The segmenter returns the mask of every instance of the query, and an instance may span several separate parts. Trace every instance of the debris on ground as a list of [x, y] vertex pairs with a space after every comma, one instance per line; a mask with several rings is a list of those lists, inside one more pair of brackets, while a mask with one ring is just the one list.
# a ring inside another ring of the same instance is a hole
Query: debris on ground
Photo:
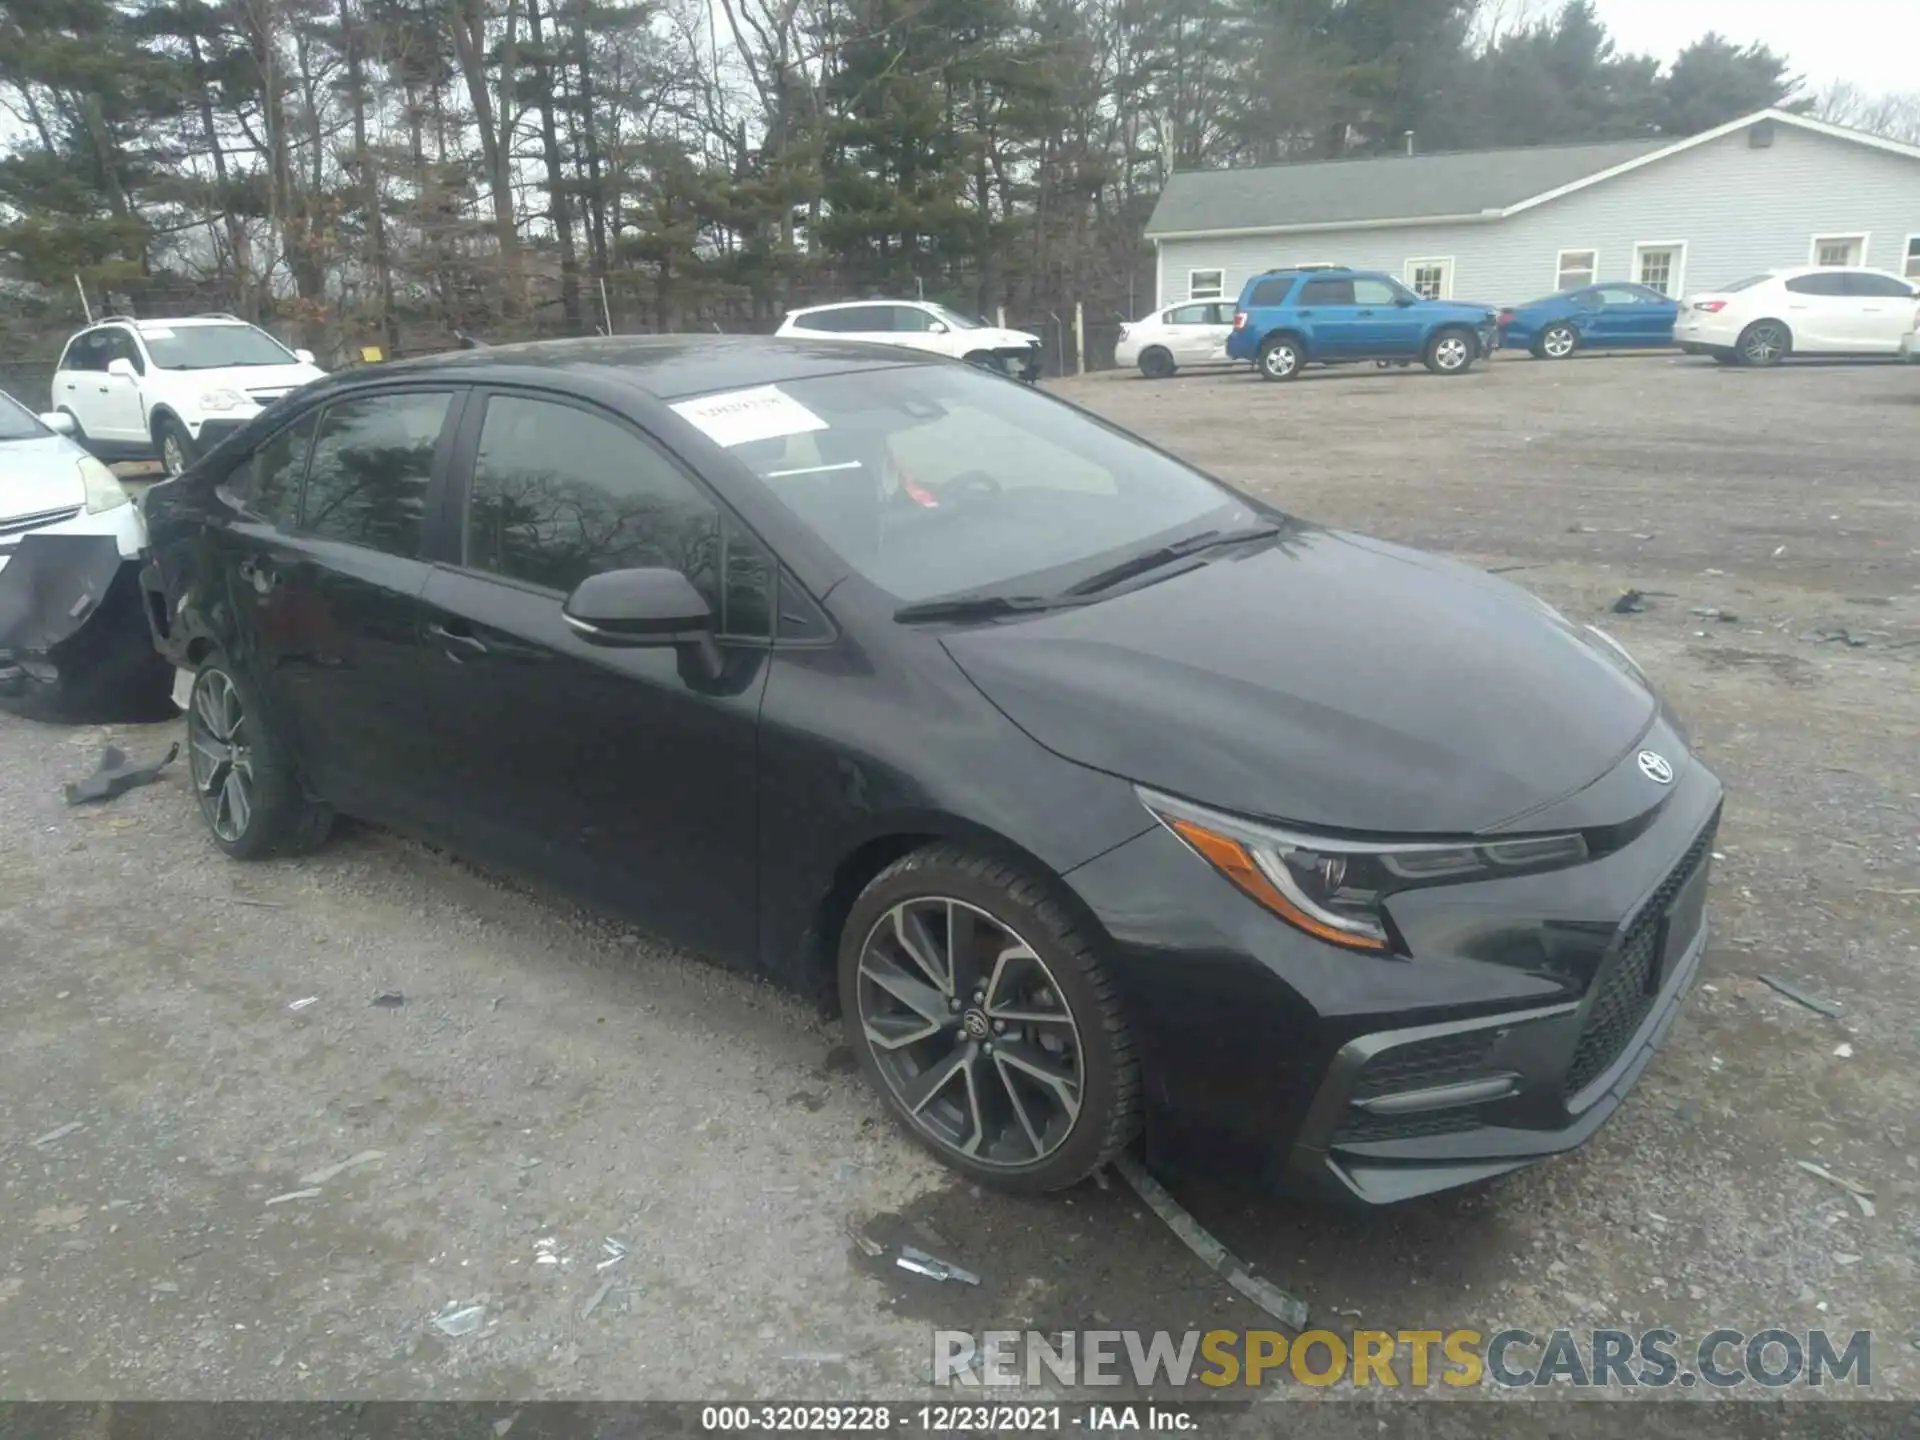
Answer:
[[846, 1233], [855, 1246], [870, 1258], [879, 1258], [884, 1252], [885, 1247], [871, 1238], [857, 1222], [849, 1219], [846, 1224]]
[[566, 1262], [557, 1249], [557, 1240], [553, 1237], [544, 1237], [535, 1242], [535, 1265], [558, 1266]]
[[1832, 1053], [1835, 1058], [1852, 1058], [1854, 1052], [1850, 1043], [1843, 1042], [1835, 1048]]
[[358, 1153], [346, 1159], [313, 1171], [300, 1177], [302, 1185], [321, 1185], [352, 1169], [384, 1158], [386, 1152], [378, 1150], [366, 1150]]
[[1875, 1218], [1875, 1208], [1872, 1203], [1873, 1191], [1853, 1181], [1843, 1178], [1819, 1164], [1803, 1159], [1795, 1161], [1798, 1167], [1845, 1190], [1860, 1210], [1864, 1218]]
[[1611, 613], [1618, 614], [1630, 614], [1643, 612], [1648, 608], [1644, 593], [1636, 589], [1627, 589], [1609, 606]]
[[584, 1320], [591, 1317], [613, 1290], [615, 1284], [611, 1279], [602, 1283], [584, 1305], [580, 1313], [580, 1318]]
[[1737, 613], [1717, 607], [1695, 607], [1691, 613], [1696, 617], [1715, 620], [1722, 623], [1737, 623], [1740, 618]]
[[306, 996], [288, 1003], [287, 1009], [292, 1012], [298, 1013], [318, 1003], [319, 996]]
[[45, 1134], [29, 1142], [31, 1148], [40, 1148], [51, 1144], [82, 1129], [84, 1122], [70, 1121]]
[[316, 1198], [322, 1195], [322, 1189], [315, 1187], [309, 1187], [276, 1195], [267, 1199], [264, 1204], [269, 1207], [297, 1200]]
[[1765, 985], [1787, 998], [1805, 1007], [1830, 1018], [1837, 1018], [1842, 1012], [1841, 1006], [1812, 994], [1779, 978], [1764, 973], [1756, 977]]
[[970, 1271], [910, 1246], [903, 1246], [895, 1264], [900, 1268], [942, 1282], [950, 1280], [974, 1286], [980, 1286], [980, 1278]]
[[1113, 1162], [1114, 1167], [1163, 1222], [1213, 1271], [1221, 1275], [1230, 1286], [1278, 1320], [1298, 1332], [1308, 1329], [1309, 1313], [1306, 1303], [1275, 1285], [1256, 1276], [1203, 1227], [1131, 1155], [1123, 1154]]
[[447, 1336], [457, 1338], [472, 1334], [479, 1330], [484, 1320], [485, 1308], [481, 1304], [458, 1308], [450, 1307], [432, 1319], [434, 1326]]
[[69, 782], [64, 787], [65, 800], [69, 806], [114, 798], [127, 790], [152, 783], [164, 768], [178, 757], [180, 747], [176, 741], [159, 761], [138, 765], [132, 764], [124, 752], [112, 744], [105, 746], [96, 771], [78, 782]]
[[823, 1365], [828, 1364], [845, 1364], [848, 1357], [844, 1352], [794, 1352], [780, 1355], [778, 1359], [784, 1363], [813, 1364]]
[[613, 1237], [608, 1237], [603, 1242], [603, 1258], [595, 1264], [596, 1271], [604, 1271], [622, 1262], [630, 1252], [630, 1247], [623, 1241]]
[[404, 995], [396, 991], [383, 991], [375, 995], [370, 1002], [371, 1006], [378, 1008], [399, 1008], [406, 1003]]
[[1816, 644], [1838, 642], [1850, 648], [1865, 648], [1870, 642], [1866, 639], [1853, 635], [1846, 627], [1836, 626], [1822, 626], [1804, 634], [1800, 637], [1804, 642]]

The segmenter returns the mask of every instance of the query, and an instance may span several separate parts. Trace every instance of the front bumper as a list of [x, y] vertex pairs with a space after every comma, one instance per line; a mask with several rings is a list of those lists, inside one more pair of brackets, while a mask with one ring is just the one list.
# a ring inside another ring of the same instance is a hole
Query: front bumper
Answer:
[[123, 561], [132, 561], [138, 557], [147, 541], [141, 509], [135, 500], [103, 512], [89, 514], [82, 505], [75, 505], [59, 519], [24, 530], [11, 528], [5, 521], [0, 521], [0, 571], [4, 570], [14, 550], [27, 534], [113, 536]]
[[1502, 347], [1502, 334], [1497, 324], [1490, 323], [1481, 326], [1476, 330], [1479, 346], [1480, 358], [1489, 358]]
[[991, 352], [1002, 371], [1010, 377], [1028, 383], [1034, 383], [1040, 378], [1043, 368], [1041, 350], [1038, 344], [1031, 345], [998, 347]]
[[[1491, 1178], [1583, 1144], [1619, 1106], [1673, 1023], [1696, 978], [1707, 941], [1704, 899], [1722, 787], [1702, 765], [1689, 759], [1653, 817], [1629, 843], [1571, 869], [1414, 891], [1390, 903], [1411, 957], [1361, 956], [1311, 940], [1254, 906], [1164, 830], [1153, 831], [1072, 872], [1068, 880], [1108, 929], [1149, 1086], [1149, 1146], [1163, 1159], [1187, 1154], [1256, 1171], [1271, 1188], [1362, 1206], [1385, 1204]], [[1648, 741], [1668, 755], [1684, 753], [1673, 736]]]

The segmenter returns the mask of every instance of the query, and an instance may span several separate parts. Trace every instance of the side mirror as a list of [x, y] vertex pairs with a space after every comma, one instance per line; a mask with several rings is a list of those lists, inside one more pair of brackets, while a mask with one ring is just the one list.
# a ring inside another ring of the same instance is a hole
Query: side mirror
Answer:
[[932, 322], [929, 327], [930, 333], [939, 334], [947, 334], [950, 328], [943, 322], [937, 320]]
[[42, 424], [56, 433], [70, 438], [78, 433], [78, 426], [73, 416], [65, 412], [41, 413], [38, 417]]
[[301, 363], [311, 366], [317, 364], [314, 352], [305, 348], [296, 348], [293, 353], [296, 359]]
[[563, 606], [564, 619], [588, 643], [624, 647], [660, 647], [711, 640], [714, 618], [706, 600], [680, 571], [666, 568], [615, 570], [589, 577], [574, 590]]
[[1400, 308], [1408, 308], [1417, 303], [1417, 298], [1410, 296], [1397, 296], [1395, 302], [1396, 306]]
[[113, 358], [106, 369], [109, 375], [131, 380], [137, 379], [137, 370], [131, 361], [124, 358]]

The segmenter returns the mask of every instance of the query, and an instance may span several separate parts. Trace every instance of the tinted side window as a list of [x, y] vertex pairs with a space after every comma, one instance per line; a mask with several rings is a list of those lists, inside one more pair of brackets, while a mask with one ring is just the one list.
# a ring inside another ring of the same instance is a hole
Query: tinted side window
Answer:
[[1861, 298], [1913, 298], [1914, 294], [1912, 287], [1894, 277], [1864, 272], [1846, 272], [1845, 279], [1848, 294]]
[[851, 328], [845, 323], [848, 311], [827, 311], [801, 317], [795, 321], [795, 327], [809, 331], [833, 333]]
[[418, 392], [349, 399], [329, 406], [321, 416], [301, 505], [301, 528], [316, 535], [402, 556], [416, 555], [434, 454], [452, 396], [446, 392]]
[[1252, 289], [1248, 303], [1253, 306], [1278, 306], [1284, 303], [1294, 283], [1293, 277], [1275, 277], [1256, 282]]
[[935, 322], [934, 317], [926, 312], [910, 306], [894, 306], [889, 308], [892, 314], [892, 328], [897, 331], [908, 332], [930, 332]]
[[298, 510], [300, 490], [318, 420], [318, 412], [311, 412], [272, 437], [253, 454], [244, 476], [246, 508], [253, 514], [272, 523], [290, 528]]
[[116, 359], [128, 360], [138, 373], [144, 374], [146, 369], [144, 360], [131, 335], [123, 330], [115, 329], [107, 332], [107, 345], [106, 356], [108, 363]]
[[1303, 306], [1349, 306], [1354, 304], [1354, 282], [1344, 279], [1314, 279], [1303, 284], [1298, 303]]
[[848, 332], [875, 332], [890, 331], [894, 329], [892, 307], [880, 305], [854, 307], [838, 312], [841, 322], [838, 328]]
[[1785, 288], [1793, 293], [1823, 296], [1836, 296], [1846, 294], [1845, 278], [1839, 271], [1804, 275], [1785, 281]]
[[70, 348], [67, 368], [82, 371], [105, 371], [109, 356], [107, 335], [101, 331], [93, 331], [76, 338]]
[[[470, 567], [566, 593], [591, 575], [615, 569], [665, 567], [683, 572], [707, 599], [718, 621], [726, 622], [720, 572], [720, 516], [716, 505], [664, 455], [620, 424], [575, 407], [515, 396], [496, 396], [488, 402], [468, 503], [466, 562]], [[738, 571], [730, 566], [726, 591], [743, 606], [736, 591], [749, 583], [752, 564], [743, 561]], [[768, 608], [763, 597], [757, 620], [764, 634]], [[770, 585], [770, 565], [761, 585]]]

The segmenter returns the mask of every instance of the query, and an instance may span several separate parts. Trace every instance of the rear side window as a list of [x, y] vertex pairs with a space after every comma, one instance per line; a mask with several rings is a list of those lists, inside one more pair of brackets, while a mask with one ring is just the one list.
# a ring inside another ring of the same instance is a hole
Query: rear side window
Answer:
[[825, 311], [796, 317], [793, 323], [795, 328], [815, 332], [833, 333], [843, 331], [850, 328], [845, 322], [848, 311]]
[[452, 397], [448, 392], [409, 392], [345, 400], [328, 407], [321, 416], [301, 505], [301, 528], [309, 533], [395, 555], [416, 556], [435, 451]]
[[1845, 275], [1837, 271], [1828, 271], [1795, 277], [1785, 282], [1785, 288], [1792, 293], [1822, 296], [1839, 296], [1847, 293]]
[[1348, 279], [1314, 279], [1303, 284], [1298, 304], [1302, 306], [1350, 306], [1355, 303], [1354, 282]]
[[1167, 322], [1173, 325], [1201, 325], [1212, 323], [1211, 316], [1217, 307], [1204, 304], [1195, 304], [1178, 307], [1167, 314]]
[[1278, 306], [1284, 304], [1295, 282], [1293, 277], [1274, 277], [1254, 282], [1247, 302], [1250, 306], [1263, 307]]
[[708, 600], [723, 635], [764, 637], [770, 632], [774, 573], [771, 557], [735, 522], [722, 523], [720, 508], [666, 456], [630, 430], [606, 418], [570, 406], [519, 396], [495, 396], [488, 404], [467, 507], [467, 566], [564, 593], [592, 575], [616, 569], [662, 567], [680, 570]]
[[103, 331], [92, 331], [76, 337], [70, 344], [61, 368], [76, 371], [103, 371], [107, 368], [110, 352], [107, 334]]
[[290, 528], [298, 511], [301, 486], [318, 420], [318, 412], [311, 412], [268, 440], [251, 458], [245, 478], [245, 504], [250, 513], [273, 524]]

